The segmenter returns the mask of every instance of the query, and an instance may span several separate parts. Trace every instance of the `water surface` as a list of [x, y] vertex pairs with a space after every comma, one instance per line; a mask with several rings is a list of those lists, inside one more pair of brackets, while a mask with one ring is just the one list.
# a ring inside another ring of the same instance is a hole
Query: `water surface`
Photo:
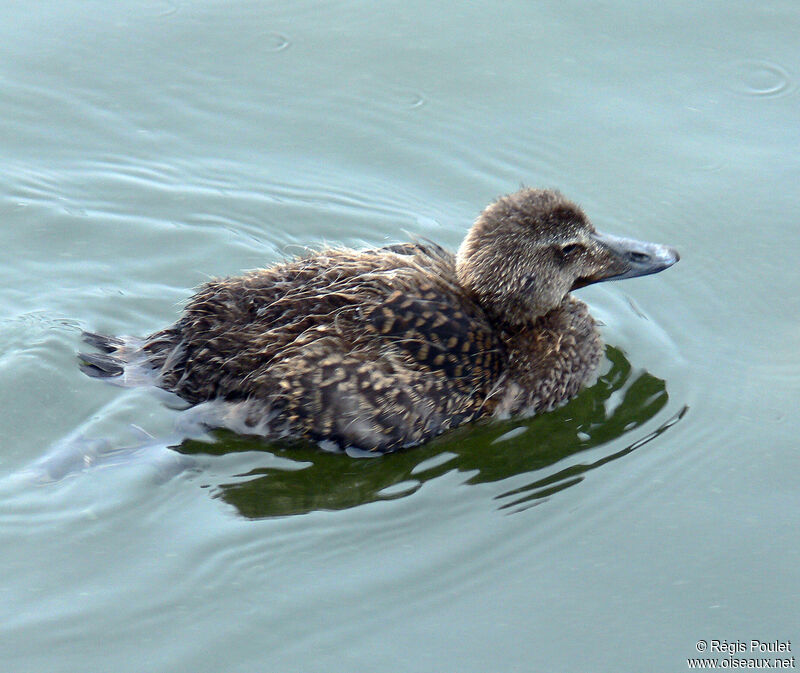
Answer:
[[[800, 13], [794, 2], [739, 3], [521, 2], [439, 5], [421, 2], [124, 2], [0, 4], [0, 528], [0, 659], [8, 671], [433, 671], [683, 671], [699, 639], [800, 639], [796, 591], [800, 567], [797, 414], [800, 386], [798, 265]], [[608, 352], [600, 381], [567, 406], [540, 418], [463, 427], [418, 449], [374, 460], [354, 460], [301, 447], [274, 446], [222, 433], [209, 442], [175, 440], [176, 413], [142, 391], [119, 390], [85, 378], [75, 366], [80, 330], [144, 335], [172, 322], [192, 288], [207, 278], [274, 263], [311, 245], [379, 245], [421, 235], [454, 249], [481, 207], [522, 184], [559, 188], [582, 205], [600, 230], [676, 245], [683, 261], [665, 274], [580, 291], [604, 326]]]

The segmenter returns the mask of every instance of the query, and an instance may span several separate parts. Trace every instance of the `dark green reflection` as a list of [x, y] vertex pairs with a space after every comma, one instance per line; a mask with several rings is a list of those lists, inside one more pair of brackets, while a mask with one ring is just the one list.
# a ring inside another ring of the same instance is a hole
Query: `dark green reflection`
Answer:
[[[664, 381], [644, 371], [633, 377], [631, 365], [621, 351], [609, 346], [605, 352], [611, 364], [610, 370], [569, 404], [556, 411], [529, 419], [479, 423], [460, 428], [419, 447], [372, 459], [354, 459], [345, 455], [326, 453], [311, 445], [277, 445], [224, 432], [215, 433], [219, 441], [211, 444], [188, 440], [176, 448], [182, 453], [222, 454], [245, 451], [267, 451], [296, 462], [292, 469], [258, 468], [216, 486], [215, 493], [250, 519], [304, 513], [316, 510], [340, 510], [370, 502], [403, 497], [417, 490], [423, 483], [451, 471], [474, 472], [465, 483], [494, 482], [525, 473], [531, 482], [496, 496], [502, 508], [522, 508], [582, 480], [585, 472], [633, 451], [665, 431], [685, 414], [686, 407], [656, 429], [623, 449], [599, 459], [542, 475], [542, 470], [573, 454], [602, 445], [640, 427], [663, 409], [669, 400]], [[430, 467], [420, 464], [430, 461]]]

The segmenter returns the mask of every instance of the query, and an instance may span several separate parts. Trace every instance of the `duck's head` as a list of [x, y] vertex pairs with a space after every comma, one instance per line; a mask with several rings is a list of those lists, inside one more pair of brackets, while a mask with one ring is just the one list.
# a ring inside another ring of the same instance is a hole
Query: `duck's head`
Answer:
[[457, 252], [456, 269], [459, 281], [494, 318], [509, 324], [523, 324], [559, 306], [570, 291], [601, 281], [628, 278], [656, 273], [669, 267], [679, 260], [678, 252], [668, 246], [599, 234], [580, 208], [554, 190], [524, 189], [499, 199], [484, 210], [470, 230]]

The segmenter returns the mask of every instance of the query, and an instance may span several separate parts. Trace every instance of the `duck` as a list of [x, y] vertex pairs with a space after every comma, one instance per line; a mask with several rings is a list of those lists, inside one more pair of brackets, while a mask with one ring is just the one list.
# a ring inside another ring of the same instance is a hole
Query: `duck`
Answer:
[[580, 207], [553, 189], [524, 188], [495, 200], [479, 214], [455, 254], [430, 241], [417, 241], [367, 249], [328, 248], [237, 276], [210, 280], [198, 288], [175, 323], [142, 339], [83, 332], [83, 340], [100, 351], [79, 353], [80, 367], [85, 374], [125, 386], [149, 385], [175, 395], [208, 427], [277, 439], [311, 440], [324, 448], [382, 454], [418, 445], [448, 430], [484, 418], [525, 417], [547, 412], [567, 402], [595, 379], [605, 350], [600, 331], [586, 304], [571, 294], [589, 284], [655, 274], [677, 263], [680, 254], [672, 247], [599, 233]]

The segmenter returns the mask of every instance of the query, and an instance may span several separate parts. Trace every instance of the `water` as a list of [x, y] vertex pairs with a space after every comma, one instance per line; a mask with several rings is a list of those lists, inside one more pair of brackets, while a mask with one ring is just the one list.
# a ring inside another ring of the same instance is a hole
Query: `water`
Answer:
[[[7, 671], [491, 671], [684, 671], [699, 639], [800, 640], [796, 589], [800, 575], [797, 405], [800, 392], [798, 269], [800, 16], [795, 3], [478, 2], [457, 6], [418, 3], [125, 2], [0, 5], [0, 397], [0, 606], [0, 660]], [[582, 289], [610, 344], [600, 382], [564, 408], [537, 419], [465, 427], [411, 452], [362, 461], [219, 434], [213, 443], [174, 441], [175, 412], [143, 392], [114, 389], [80, 375], [75, 359], [81, 329], [144, 335], [173, 321], [190, 290], [205, 279], [267, 264], [318, 244], [377, 245], [419, 234], [454, 249], [483, 205], [520, 184], [557, 187], [580, 202], [600, 230], [676, 245], [681, 264], [659, 276]]]

